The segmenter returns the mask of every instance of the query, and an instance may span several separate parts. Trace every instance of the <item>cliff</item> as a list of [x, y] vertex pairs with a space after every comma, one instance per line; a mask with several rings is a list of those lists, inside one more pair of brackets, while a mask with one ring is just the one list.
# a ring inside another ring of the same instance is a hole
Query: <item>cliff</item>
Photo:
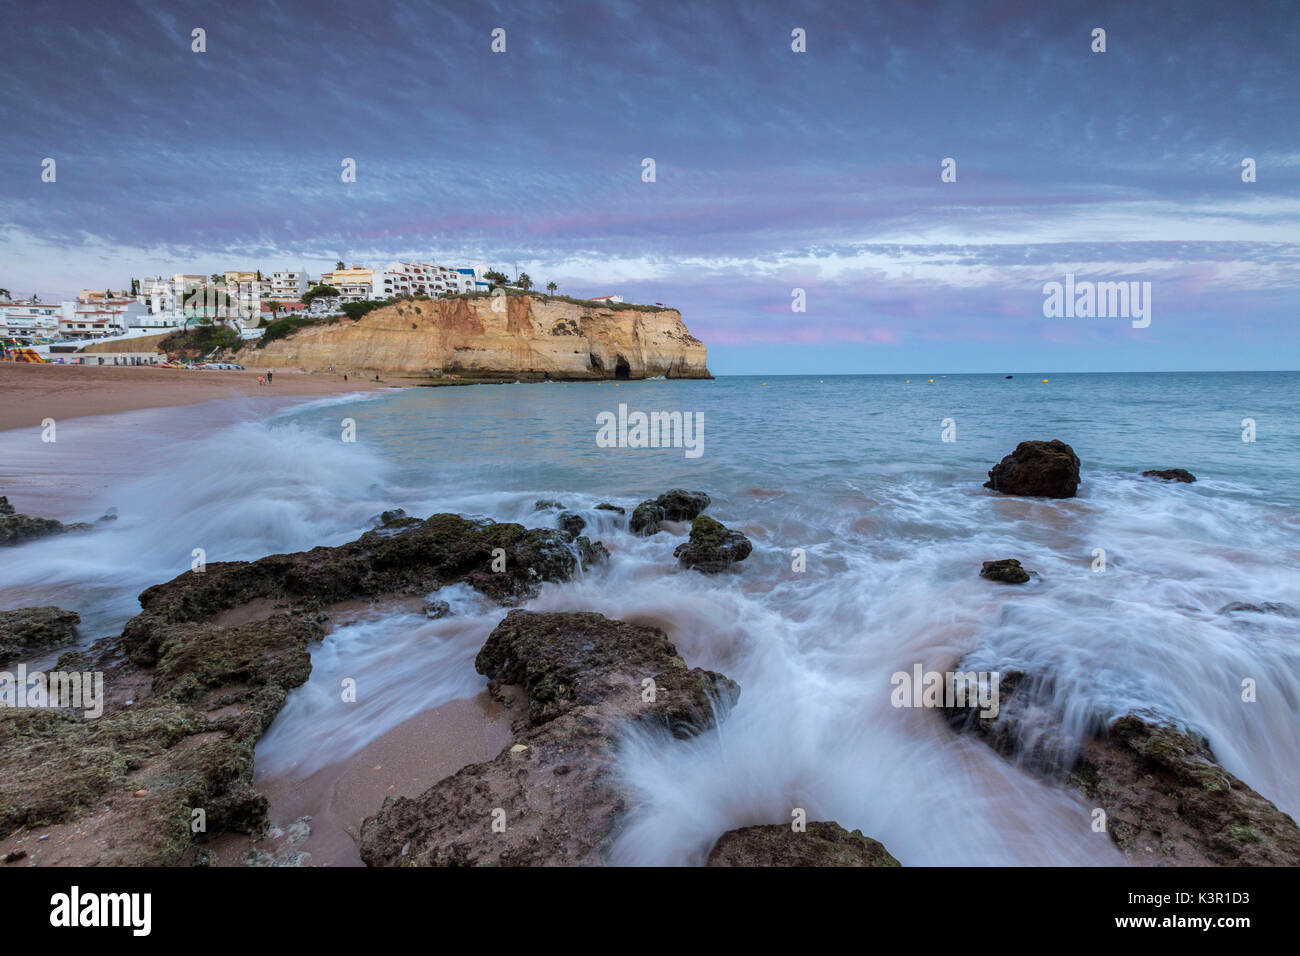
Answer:
[[355, 322], [345, 317], [333, 323], [308, 326], [261, 349], [244, 347], [235, 359], [248, 367], [295, 367], [307, 369], [443, 376], [474, 379], [575, 380], [654, 377], [709, 378], [706, 347], [687, 330], [678, 310], [589, 305], [534, 295], [512, 294], [503, 300], [477, 297], [402, 301], [377, 309]]

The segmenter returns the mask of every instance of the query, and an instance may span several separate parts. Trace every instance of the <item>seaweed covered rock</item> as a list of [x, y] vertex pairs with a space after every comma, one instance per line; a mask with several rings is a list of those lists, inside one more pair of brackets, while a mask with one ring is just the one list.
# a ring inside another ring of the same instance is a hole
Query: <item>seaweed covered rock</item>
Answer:
[[80, 622], [80, 617], [77, 613], [52, 606], [41, 606], [0, 611], [0, 663], [15, 659], [29, 651], [37, 651], [73, 643], [76, 639], [76, 629]]
[[952, 725], [977, 734], [998, 752], [1016, 760], [1032, 772], [1068, 782], [1106, 812], [1106, 831], [1119, 849], [1139, 862], [1167, 865], [1300, 865], [1300, 829], [1291, 817], [1219, 765], [1206, 740], [1160, 718], [1128, 714], [1107, 722], [1083, 741], [1067, 740], [1050, 708], [1051, 681], [1013, 672], [1002, 675], [998, 714], [982, 718], [974, 706], [947, 709]]
[[1005, 559], [994, 561], [984, 561], [979, 575], [984, 578], [1002, 583], [1013, 584], [1022, 584], [1030, 581], [1030, 574], [1021, 565], [1017, 559]]
[[1189, 471], [1179, 468], [1155, 470], [1142, 471], [1142, 476], [1147, 477], [1152, 477], [1168, 481], [1172, 481], [1184, 483], [1194, 483], [1197, 479]]
[[[88, 815], [87, 842], [100, 855], [89, 862], [105, 865], [164, 865], [177, 863], [192, 841], [193, 810], [202, 809], [207, 832], [254, 831], [265, 819], [266, 799], [251, 786], [254, 746], [293, 688], [305, 681], [311, 669], [307, 645], [323, 636], [323, 626], [313, 616], [284, 614], [240, 626], [188, 623], [168, 628], [158, 650], [156, 669], [142, 675], [106, 640], [84, 654], [64, 655], [58, 667], [105, 670], [110, 699], [102, 716], [90, 719], [70, 710], [24, 709], [0, 711], [0, 829], [49, 826]], [[112, 696], [112, 687], [139, 682], [144, 698], [129, 704]]]
[[1080, 477], [1080, 462], [1070, 445], [1055, 439], [1051, 441], [1027, 441], [1019, 443], [1014, 452], [1004, 458], [989, 471], [989, 479], [984, 486], [1007, 495], [1055, 498], [1070, 498], [1076, 495]]
[[122, 635], [59, 658], [58, 669], [103, 673], [106, 701], [102, 716], [90, 717], [68, 710], [0, 709], [0, 830], [76, 823], [80, 844], [100, 854], [83, 862], [111, 865], [176, 864], [193, 843], [193, 811], [203, 810], [207, 837], [229, 830], [253, 832], [265, 824], [267, 801], [252, 785], [254, 745], [286, 702], [288, 693], [307, 679], [312, 666], [307, 646], [325, 636], [326, 608], [334, 602], [427, 594], [441, 586], [463, 581], [507, 606], [534, 592], [545, 581], [568, 579], [582, 563], [602, 559], [603, 547], [558, 531], [436, 515], [424, 521], [390, 514], [388, 523], [345, 545], [242, 562], [214, 563], [147, 590], [140, 596], [142, 612], [126, 624]]
[[711, 499], [706, 493], [685, 491], [681, 489], [673, 489], [662, 494], [655, 499], [648, 499], [640, 503], [634, 510], [629, 522], [629, 528], [635, 534], [648, 537], [658, 532], [662, 521], [681, 521], [692, 520], [699, 515], [709, 506]]
[[752, 544], [744, 534], [730, 529], [708, 516], [700, 515], [694, 519], [688, 541], [678, 546], [673, 552], [684, 568], [693, 569], [706, 573], [718, 573], [747, 558], [752, 551]]
[[709, 854], [707, 865], [713, 867], [895, 867], [902, 866], [879, 842], [865, 836], [859, 830], [847, 831], [835, 822], [809, 822], [804, 832], [794, 832], [789, 825], [752, 826], [729, 831], [721, 836]]
[[361, 856], [368, 865], [575, 865], [603, 862], [609, 842], [628, 805], [613, 772], [615, 738], [621, 725], [643, 721], [679, 736], [688, 736], [712, 725], [715, 705], [730, 706], [740, 691], [732, 681], [711, 671], [688, 669], [663, 631], [585, 612], [543, 613], [512, 610], [488, 638], [475, 661], [477, 670], [490, 678], [490, 688], [499, 693], [505, 684], [519, 687], [527, 702], [515, 725], [516, 741], [491, 761], [467, 766], [415, 798], [388, 798], [378, 813], [361, 824]]

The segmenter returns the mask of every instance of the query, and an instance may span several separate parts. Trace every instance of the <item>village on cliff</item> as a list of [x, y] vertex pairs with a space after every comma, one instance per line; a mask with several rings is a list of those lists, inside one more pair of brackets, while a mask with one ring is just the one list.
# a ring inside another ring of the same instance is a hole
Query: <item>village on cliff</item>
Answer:
[[[181, 274], [131, 279], [127, 289], [81, 290], [76, 299], [47, 303], [35, 294], [22, 300], [0, 287], [0, 349], [7, 360], [57, 361], [93, 342], [116, 342], [194, 328], [222, 329], [245, 340], [261, 339], [275, 324], [292, 320], [292, 325], [342, 315], [356, 318], [378, 305], [403, 299], [432, 299], [458, 295], [488, 294], [496, 289], [531, 290], [534, 281], [524, 272], [513, 278], [485, 266], [447, 267], [431, 262], [392, 261], [381, 269], [339, 263], [313, 279], [305, 269], [276, 271], [232, 270], [209, 275]], [[622, 303], [622, 296], [606, 295], [583, 300], [601, 304]], [[546, 290], [553, 294], [559, 286], [549, 281]]]

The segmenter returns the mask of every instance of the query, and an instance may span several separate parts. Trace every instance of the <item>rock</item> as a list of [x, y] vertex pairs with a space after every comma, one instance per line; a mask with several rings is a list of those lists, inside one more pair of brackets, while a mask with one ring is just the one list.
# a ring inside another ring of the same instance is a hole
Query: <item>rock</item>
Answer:
[[612, 503], [603, 502], [595, 505], [595, 510], [603, 510], [615, 512], [621, 515], [627, 513], [623, 507], [612, 504]]
[[26, 652], [71, 644], [76, 641], [76, 629], [80, 622], [79, 614], [53, 606], [39, 606], [0, 612], [0, 663], [16, 659]]
[[700, 515], [693, 520], [688, 542], [678, 545], [674, 553], [684, 568], [693, 568], [704, 573], [717, 573], [747, 558], [752, 550], [752, 543], [741, 533], [727, 528], [719, 522], [705, 515]]
[[1217, 613], [1222, 614], [1245, 612], [1263, 614], [1275, 614], [1289, 618], [1300, 617], [1300, 610], [1293, 605], [1277, 602], [1266, 602], [1254, 603], [1232, 602], [1219, 609]]
[[976, 733], [1000, 753], [1014, 758], [1030, 771], [1071, 784], [1105, 812], [1107, 832], [1118, 848], [1141, 863], [1169, 865], [1300, 865], [1300, 827], [1274, 805], [1219, 765], [1206, 740], [1155, 716], [1125, 715], [1111, 721], [1082, 742], [1067, 740], [1050, 705], [1052, 683], [1012, 672], [1002, 674], [999, 713], [994, 717], [980, 718], [975, 707], [948, 709], [953, 725]]
[[557, 521], [561, 530], [576, 537], [583, 531], [586, 526], [586, 521], [580, 515], [566, 511], [559, 515]]
[[89, 531], [102, 524], [116, 520], [116, 514], [106, 514], [94, 523], [82, 522], [65, 524], [55, 519], [41, 518], [17, 513], [6, 497], [0, 497], [0, 546], [15, 546], [33, 540], [54, 535]]
[[549, 499], [540, 499], [535, 502], [534, 507], [534, 511], [560, 510], [564, 510], [565, 505], [557, 500]]
[[1010, 584], [1022, 584], [1030, 581], [1030, 575], [1015, 558], [993, 561], [984, 561], [979, 576], [998, 582]]
[[[423, 595], [450, 583], [465, 583], [505, 606], [523, 599], [549, 580], [568, 580], [580, 566], [606, 557], [603, 547], [553, 530], [436, 514], [426, 520], [402, 518], [395, 527], [370, 531], [349, 544], [247, 561], [209, 563], [203, 573], [187, 572], [140, 594], [141, 613], [128, 622], [121, 635], [60, 657], [59, 668], [104, 672], [107, 698], [103, 715], [93, 720], [68, 710], [0, 707], [0, 832], [78, 821], [93, 811], [102, 844], [102, 865], [171, 865], [180, 861], [193, 845], [189, 808], [205, 808], [208, 838], [229, 831], [260, 834], [266, 822], [267, 799], [252, 786], [254, 747], [294, 689], [312, 672], [308, 647], [324, 637], [325, 607], [335, 602]], [[223, 612], [242, 608], [259, 599], [274, 609], [244, 624], [218, 624]], [[148, 789], [126, 809], [105, 799], [110, 793]], [[493, 572], [494, 552], [504, 553], [504, 570]]]
[[439, 599], [426, 598], [423, 603], [422, 608], [426, 617], [432, 619], [439, 619], [447, 616], [451, 614], [451, 607], [448, 601]]
[[379, 522], [380, 526], [386, 526], [391, 524], [400, 519], [408, 517], [404, 509], [399, 508], [382, 512], [379, 518]]
[[[528, 704], [516, 722], [515, 741], [490, 762], [467, 766], [415, 798], [391, 798], [361, 825], [361, 858], [369, 865], [570, 865], [601, 863], [628, 805], [614, 770], [618, 730], [630, 721], [647, 722], [684, 737], [713, 725], [715, 701], [729, 707], [739, 693], [735, 684], [717, 673], [687, 667], [661, 629], [625, 623], [587, 612], [543, 613], [512, 610], [490, 636], [476, 658], [476, 670], [490, 678], [490, 690], [509, 683], [521, 687]], [[505, 832], [493, 832], [493, 823], [504, 812]]]
[[650, 536], [657, 533], [661, 530], [660, 522], [662, 517], [662, 511], [651, 499], [636, 506], [629, 521], [629, 530], [633, 533], [640, 536]]
[[1174, 469], [1152, 470], [1143, 471], [1141, 476], [1158, 478], [1169, 481], [1174, 481], [1184, 483], [1191, 483], [1197, 480], [1190, 472], [1180, 468], [1172, 468]]
[[709, 854], [707, 865], [711, 867], [754, 867], [775, 866], [798, 867], [897, 867], [901, 865], [880, 843], [863, 835], [859, 830], [847, 831], [835, 822], [809, 822], [805, 832], [794, 832], [789, 825], [752, 826], [729, 831], [721, 836]]
[[648, 499], [640, 503], [634, 510], [629, 523], [630, 530], [635, 534], [647, 536], [657, 533], [660, 529], [660, 522], [665, 520], [674, 521], [692, 520], [700, 514], [709, 506], [711, 499], [706, 493], [685, 491], [681, 489], [673, 489], [654, 499]]
[[1005, 457], [989, 471], [989, 479], [983, 486], [1008, 495], [1058, 498], [1070, 498], [1076, 495], [1079, 482], [1079, 459], [1068, 444], [1055, 439], [1051, 441], [1026, 441], [1019, 444], [1013, 453]]
[[24, 850], [14, 850], [6, 854], [4, 858], [4, 863], [8, 864], [17, 862], [27, 857], [27, 852]]

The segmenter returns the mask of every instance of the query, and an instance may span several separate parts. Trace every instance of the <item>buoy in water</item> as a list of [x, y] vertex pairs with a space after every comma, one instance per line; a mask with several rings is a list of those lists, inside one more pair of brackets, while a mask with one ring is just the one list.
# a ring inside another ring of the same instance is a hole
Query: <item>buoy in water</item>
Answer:
[[1046, 379], [1046, 378], [1040, 381], [1042, 381], [1042, 383], [1048, 383], [1050, 379]]

